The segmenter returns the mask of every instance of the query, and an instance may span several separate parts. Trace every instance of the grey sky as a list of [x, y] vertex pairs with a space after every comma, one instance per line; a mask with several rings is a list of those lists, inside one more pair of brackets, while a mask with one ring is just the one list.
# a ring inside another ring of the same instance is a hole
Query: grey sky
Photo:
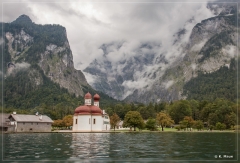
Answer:
[[[122, 41], [126, 42], [126, 46], [130, 51], [137, 47], [140, 42], [149, 41], [164, 41], [166, 45], [171, 42], [169, 35], [171, 35], [184, 25], [185, 22], [194, 14], [195, 14], [204, 3], [192, 3], [192, 1], [184, 1], [180, 3], [150, 3], [148, 2], [140, 3], [125, 1], [110, 3], [110, 1], [101, 2], [97, 1], [92, 2], [86, 1], [70, 1], [67, 3], [63, 1], [58, 2], [54, 1], [49, 2], [43, 1], [39, 2], [23, 0], [25, 1], [8, 0], [8, 1], [3, 2], [3, 22], [11, 22], [21, 15], [24, 14], [28, 15], [36, 24], [59, 24], [66, 27], [68, 37], [74, 58], [75, 68], [83, 70], [93, 59], [102, 57], [103, 51], [99, 47], [103, 44]], [[118, 56], [109, 56], [109, 58], [115, 60], [122, 57]], [[205, 11], [205, 17], [208, 17], [210, 13]], [[204, 13], [200, 13], [203, 15], [198, 21], [200, 21], [204, 15]], [[122, 55], [114, 53], [113, 55]]]

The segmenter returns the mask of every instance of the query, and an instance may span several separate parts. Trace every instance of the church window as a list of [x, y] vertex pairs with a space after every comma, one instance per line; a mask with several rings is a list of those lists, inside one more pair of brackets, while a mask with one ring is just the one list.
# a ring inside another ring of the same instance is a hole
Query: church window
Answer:
[[75, 119], [75, 124], [77, 124], [77, 119]]
[[94, 117], [93, 124], [96, 124], [96, 119]]
[[90, 117], [89, 119], [89, 125], [90, 123]]

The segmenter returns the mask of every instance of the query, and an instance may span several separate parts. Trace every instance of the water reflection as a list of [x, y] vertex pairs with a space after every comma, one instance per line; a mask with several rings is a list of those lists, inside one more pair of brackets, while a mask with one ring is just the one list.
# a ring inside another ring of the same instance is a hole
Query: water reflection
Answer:
[[3, 134], [3, 160], [33, 160], [33, 162], [40, 160], [66, 160], [76, 162], [80, 162], [95, 161], [99, 162], [114, 161], [132, 162], [133, 161], [142, 162], [180, 160], [186, 160], [182, 162], [187, 162], [187, 160], [208, 160], [217, 161], [215, 160], [223, 161], [224, 159], [215, 158], [215, 155], [226, 155], [233, 156], [233, 158], [224, 160], [231, 161], [237, 158], [237, 143], [236, 134], [232, 133], [163, 133], [159, 133], [50, 133], [14, 134]]
[[76, 158], [80, 158], [84, 159], [89, 158], [102, 158], [109, 157], [109, 138], [110, 134], [108, 133], [80, 133], [82, 134], [77, 133], [73, 133], [72, 136], [72, 142], [70, 148], [71, 148], [73, 152], [72, 159]]
[[72, 146], [74, 153], [73, 157], [71, 157], [72, 160], [77, 159], [97, 159], [99, 160], [109, 158], [106, 160], [122, 160], [127, 161], [138, 160], [143, 161], [178, 160], [185, 160], [185, 162], [188, 160], [209, 160], [216, 161], [215, 154], [222, 155], [226, 154], [230, 155], [237, 156], [236, 149], [236, 143], [235, 134], [231, 133], [217, 133], [213, 134], [205, 133], [121, 133], [113, 134], [115, 133], [103, 134], [81, 134], [77, 133], [73, 135], [73, 139]]

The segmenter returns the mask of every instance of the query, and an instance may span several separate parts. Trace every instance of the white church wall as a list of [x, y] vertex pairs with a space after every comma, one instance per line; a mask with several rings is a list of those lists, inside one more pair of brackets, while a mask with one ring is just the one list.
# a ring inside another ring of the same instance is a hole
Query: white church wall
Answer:
[[91, 122], [91, 116], [89, 115], [79, 115], [78, 118], [78, 125], [77, 130], [86, 131], [91, 131], [91, 124], [90, 125], [89, 120]]
[[[93, 115], [92, 118], [92, 131], [102, 131], [103, 120], [101, 115]], [[94, 122], [94, 118], [95, 120], [95, 125]]]
[[72, 130], [75, 131], [76, 131], [78, 127], [76, 123], [76, 121], [78, 118], [79, 117], [74, 115], [73, 118], [73, 125]]

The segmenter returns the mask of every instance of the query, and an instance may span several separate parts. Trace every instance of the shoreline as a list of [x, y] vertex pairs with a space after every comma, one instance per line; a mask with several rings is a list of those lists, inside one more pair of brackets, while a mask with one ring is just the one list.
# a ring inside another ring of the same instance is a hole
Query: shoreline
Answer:
[[10, 134], [27, 133], [171, 133], [169, 132], [174, 133], [236, 133], [240, 132], [240, 131], [232, 130], [225, 130], [221, 131], [215, 130], [209, 131], [205, 130], [201, 131], [131, 131], [127, 130], [111, 131], [112, 130], [108, 131], [80, 131], [64, 130], [54, 130], [56, 131], [44, 132], [1, 132], [1, 134]]

